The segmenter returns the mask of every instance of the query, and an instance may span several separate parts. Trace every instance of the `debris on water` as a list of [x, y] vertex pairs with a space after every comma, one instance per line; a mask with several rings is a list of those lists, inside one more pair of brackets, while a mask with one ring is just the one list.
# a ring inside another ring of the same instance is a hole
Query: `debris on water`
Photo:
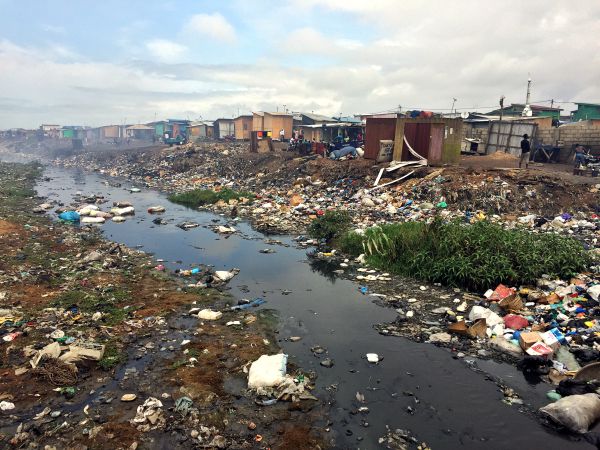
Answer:
[[199, 227], [199, 224], [196, 222], [189, 221], [185, 221], [181, 223], [176, 225], [178, 227], [184, 230], [187, 230], [193, 228]]
[[332, 359], [328, 358], [325, 359], [320, 361], [320, 365], [324, 367], [329, 368], [333, 367], [334, 363], [334, 362]]

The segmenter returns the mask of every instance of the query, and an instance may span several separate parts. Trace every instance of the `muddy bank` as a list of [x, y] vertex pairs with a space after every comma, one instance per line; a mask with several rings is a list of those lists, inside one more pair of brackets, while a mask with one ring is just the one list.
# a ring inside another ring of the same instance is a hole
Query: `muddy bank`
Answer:
[[[0, 436], [5, 447], [47, 446], [51, 448], [157, 448], [166, 445], [172, 448], [264, 446], [280, 448], [287, 442], [297, 442], [298, 449], [323, 446], [317, 427], [311, 427], [316, 402], [281, 402], [263, 412], [246, 389], [245, 366], [262, 354], [278, 352], [273, 315], [265, 310], [231, 311], [221, 320], [206, 322], [188, 314], [190, 308], [226, 309], [238, 301], [218, 288], [188, 289], [189, 279], [175, 279], [155, 269], [156, 264], [147, 254], [106, 240], [97, 229], [54, 223], [44, 216], [30, 212], [39, 204], [32, 189], [40, 167], [0, 164], [0, 191], [0, 278], [2, 351], [0, 355], [0, 395], [4, 406], [0, 416]], [[137, 410], [152, 397], [163, 404], [152, 412], [151, 419], [135, 420]], [[63, 358], [76, 348], [91, 348], [95, 351], [83, 358]], [[57, 354], [35, 358], [49, 347], [59, 349]], [[226, 326], [228, 321], [239, 321], [240, 325]]]

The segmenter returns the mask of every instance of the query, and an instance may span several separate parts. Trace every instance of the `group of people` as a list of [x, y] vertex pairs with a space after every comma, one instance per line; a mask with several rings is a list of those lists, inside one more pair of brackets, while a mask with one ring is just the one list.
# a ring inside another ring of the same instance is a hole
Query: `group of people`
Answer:
[[[520, 145], [522, 153], [519, 162], [519, 168], [521, 168], [523, 163], [525, 163], [525, 167], [528, 168], [530, 159], [531, 149], [531, 144], [529, 140], [529, 136], [526, 134], [524, 134]], [[586, 164], [586, 156], [589, 155], [589, 150], [586, 150], [585, 147], [576, 142], [574, 152], [574, 166], [577, 168], [581, 166]]]

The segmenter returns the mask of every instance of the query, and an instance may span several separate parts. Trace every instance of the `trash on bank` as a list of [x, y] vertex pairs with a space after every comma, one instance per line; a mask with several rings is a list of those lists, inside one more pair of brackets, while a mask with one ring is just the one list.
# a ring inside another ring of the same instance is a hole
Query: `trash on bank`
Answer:
[[540, 412], [559, 424], [576, 433], [586, 433], [591, 425], [593, 425], [600, 417], [600, 397], [595, 392], [581, 395], [572, 395], [558, 400], [541, 408]]
[[258, 306], [265, 303], [266, 301], [262, 298], [256, 298], [256, 299], [233, 306], [230, 308], [232, 311], [239, 310], [243, 310]]
[[116, 207], [112, 208], [110, 212], [116, 216], [124, 216], [131, 215], [135, 214], [135, 210], [133, 206], [127, 206], [122, 208]]
[[232, 279], [233, 277], [239, 273], [239, 269], [237, 269], [233, 268], [235, 269], [233, 269], [229, 271], [216, 271], [215, 270], [214, 275], [219, 281], [226, 282]]
[[200, 311], [199, 311], [197, 315], [199, 319], [206, 320], [210, 320], [212, 321], [220, 319], [222, 317], [223, 313], [219, 311], [213, 311], [209, 309], [204, 309]]
[[251, 389], [266, 388], [271, 388], [279, 386], [285, 380], [287, 360], [287, 354], [277, 354], [275, 355], [263, 355], [251, 364], [248, 376], [248, 386]]
[[80, 220], [80, 214], [75, 211], [65, 211], [61, 213], [60, 213], [58, 217], [62, 220], [68, 222], [79, 222]]
[[162, 409], [163, 405], [159, 399], [152, 397], [147, 398], [143, 404], [138, 406], [137, 408], [135, 417], [130, 422], [140, 431], [148, 431], [151, 429], [162, 428], [167, 423]]

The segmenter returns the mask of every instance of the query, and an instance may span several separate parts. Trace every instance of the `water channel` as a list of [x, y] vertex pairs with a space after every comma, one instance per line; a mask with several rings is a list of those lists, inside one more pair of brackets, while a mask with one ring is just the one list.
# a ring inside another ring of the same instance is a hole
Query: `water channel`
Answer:
[[[586, 443], [573, 441], [539, 424], [533, 416], [502, 402], [503, 395], [485, 373], [491, 373], [516, 390], [534, 409], [547, 403], [545, 395], [549, 385], [531, 385], [510, 365], [484, 361], [454, 359], [449, 351], [432, 345], [415, 343], [403, 338], [381, 336], [373, 328], [374, 323], [394, 320], [395, 311], [375, 305], [372, 298], [361, 294], [356, 283], [317, 270], [307, 262], [306, 249], [298, 248], [290, 236], [277, 236], [286, 246], [265, 244], [265, 237], [243, 222], [234, 225], [240, 232], [226, 239], [206, 227], [217, 220], [225, 225], [226, 218], [169, 203], [163, 193], [144, 189], [139, 193], [130, 193], [125, 189], [134, 186], [124, 180], [122, 187], [108, 186], [103, 175], [49, 166], [36, 188], [40, 196], [69, 204], [76, 192], [104, 195], [109, 201], [128, 200], [134, 204], [137, 215], [120, 224], [108, 221], [102, 228], [107, 238], [131, 247], [138, 247], [165, 261], [168, 269], [188, 268], [197, 264], [211, 264], [217, 269], [239, 268], [241, 273], [230, 282], [232, 295], [241, 298], [263, 297], [268, 302], [261, 307], [279, 311], [279, 337], [302, 336], [302, 340], [295, 343], [282, 341], [281, 346], [297, 366], [318, 372], [318, 397], [331, 398], [329, 386], [337, 385], [331, 410], [332, 430], [339, 448], [381, 449], [377, 439], [385, 434], [385, 427], [406, 429], [435, 449], [553, 449], [590, 448]], [[315, 345], [326, 347], [335, 364], [333, 368], [323, 368], [309, 349]], [[168, 209], [163, 216], [170, 224], [155, 226], [146, 210], [150, 205], [164, 205]], [[367, 416], [349, 414], [358, 406], [356, 392], [362, 393], [370, 412]], [[374, 351], [385, 358], [379, 365], [370, 365], [363, 356]], [[184, 231], [174, 225], [185, 220], [199, 222], [200, 227]], [[277, 253], [261, 255], [258, 250], [271, 247]], [[472, 364], [478, 365], [484, 372], [472, 370]], [[411, 396], [404, 395], [405, 391], [414, 393], [419, 403]], [[407, 411], [408, 405], [415, 409], [412, 414]]]

